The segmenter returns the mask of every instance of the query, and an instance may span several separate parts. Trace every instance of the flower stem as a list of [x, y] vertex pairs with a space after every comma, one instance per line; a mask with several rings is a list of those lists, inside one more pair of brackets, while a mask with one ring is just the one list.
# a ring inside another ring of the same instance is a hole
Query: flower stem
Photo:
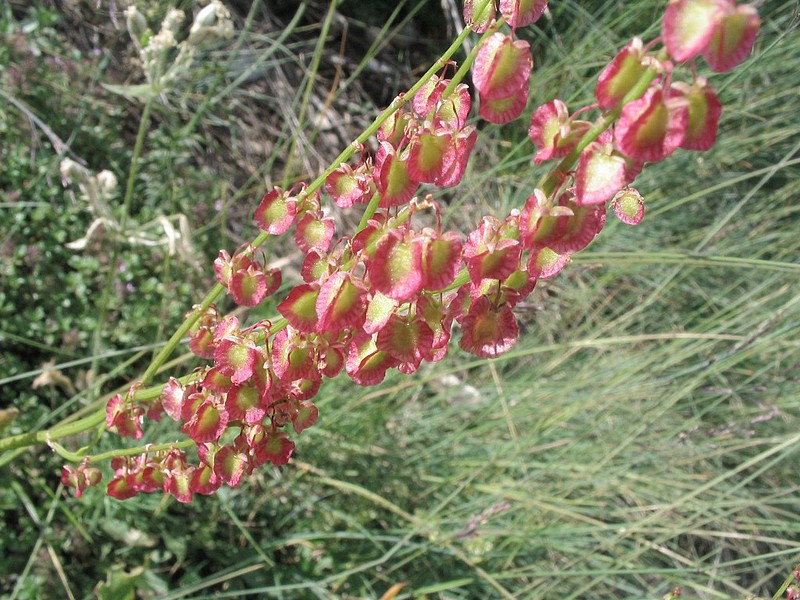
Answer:
[[465, 28], [442, 55], [420, 78], [404, 95], [396, 97], [388, 107], [382, 111], [369, 127], [365, 130], [332, 161], [331, 165], [304, 190], [304, 195], [309, 195], [323, 186], [327, 178], [344, 162], [348, 160], [379, 130], [383, 123], [409, 101], [431, 78], [435, 74], [442, 69], [461, 46], [471, 32], [471, 28]]
[[51, 441], [49, 445], [57, 454], [66, 460], [73, 462], [81, 462], [85, 459], [90, 463], [97, 463], [118, 457], [127, 456], [136, 456], [148, 453], [155, 452], [186, 448], [196, 445], [194, 441], [190, 439], [178, 442], [166, 443], [154, 445], [150, 444], [143, 446], [116, 449], [93, 455], [87, 455], [76, 452], [72, 452], [66, 449], [61, 445]]
[[[87, 431], [104, 423], [105, 417], [105, 407], [86, 417], [67, 424], [57, 425], [50, 429], [36, 432], [31, 432], [0, 439], [0, 453], [18, 448], [22, 448], [45, 443]], [[5, 457], [0, 457], [0, 467], [8, 462]]]
[[153, 105], [153, 99], [151, 96], [146, 102], [142, 113], [131, 159], [131, 165], [127, 180], [123, 204], [123, 211], [120, 221], [124, 230], [126, 227], [130, 212], [130, 208], [135, 184], [136, 177], [138, 173], [141, 154], [149, 123], [151, 110]]
[[153, 359], [140, 380], [143, 385], [147, 385], [153, 378], [162, 364], [164, 363], [191, 328], [222, 293], [226, 289], [220, 284], [216, 284], [207, 294], [199, 307], [191, 312], [171, 337], [155, 358]]

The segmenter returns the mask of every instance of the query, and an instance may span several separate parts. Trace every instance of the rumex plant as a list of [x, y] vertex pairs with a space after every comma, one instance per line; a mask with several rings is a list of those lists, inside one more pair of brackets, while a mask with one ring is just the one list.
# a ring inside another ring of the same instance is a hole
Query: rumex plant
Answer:
[[[479, 134], [471, 114], [498, 125], [518, 119], [527, 105], [533, 62], [529, 45], [516, 31], [537, 21], [548, 7], [544, 0], [465, 0], [465, 28], [442, 57], [407, 93], [401, 95], [313, 182], [268, 190], [255, 208], [254, 219], [262, 233], [231, 253], [223, 249], [213, 264], [218, 285], [195, 307], [139, 380], [124, 394], [113, 395], [102, 412], [48, 431], [0, 439], [0, 451], [45, 442], [75, 466], [64, 466], [61, 480], [79, 495], [102, 480], [97, 464], [108, 459], [113, 471], [106, 493], [120, 499], [160, 490], [183, 502], [226, 486], [236, 487], [259, 466], [287, 464], [295, 448], [294, 436], [313, 425], [320, 416], [314, 401], [325, 379], [346, 373], [358, 386], [378, 385], [391, 368], [408, 375], [446, 356], [455, 331], [461, 349], [482, 358], [493, 358], [513, 348], [520, 334], [514, 308], [534, 291], [538, 281], [556, 276], [603, 229], [609, 207], [622, 222], [636, 225], [644, 218], [644, 197], [631, 185], [646, 163], [661, 161], [679, 148], [700, 152], [714, 145], [722, 106], [711, 84], [697, 73], [695, 61], [702, 56], [714, 72], [732, 69], [749, 55], [760, 23], [754, 8], [727, 0], [671, 0], [664, 13], [661, 37], [646, 43], [634, 37], [598, 75], [593, 104], [571, 109], [559, 98], [534, 109], [529, 127], [534, 163], [552, 165], [523, 205], [503, 217], [486, 216], [467, 234], [445, 230], [434, 192], [460, 183]], [[261, 247], [269, 237], [290, 235], [305, 255], [300, 281], [276, 298], [277, 316], [248, 325], [235, 314], [223, 314], [214, 303], [226, 292], [238, 306], [254, 307], [279, 294], [285, 281]], [[67, 450], [57, 440], [96, 427], [138, 441], [149, 423], [164, 417], [174, 421], [185, 440], [92, 454]], [[190, 373], [149, 388], [157, 371], [186, 335], [192, 352], [208, 363]], [[326, 203], [362, 212], [357, 230], [345, 235], [324, 209]], [[472, 32], [482, 36], [459, 67], [450, 58]], [[677, 80], [679, 63], [689, 63], [689, 80]]]

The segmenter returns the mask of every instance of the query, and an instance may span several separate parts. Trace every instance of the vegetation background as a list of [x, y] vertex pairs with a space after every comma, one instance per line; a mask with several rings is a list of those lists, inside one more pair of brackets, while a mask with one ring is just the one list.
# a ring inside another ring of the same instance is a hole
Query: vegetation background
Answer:
[[[359, 388], [343, 377], [326, 383], [319, 398], [320, 421], [298, 440], [298, 452], [288, 467], [265, 470], [239, 487], [183, 505], [157, 494], [118, 502], [94, 488], [76, 500], [59, 485], [60, 460], [46, 448], [0, 456], [0, 598], [379, 598], [404, 583], [397, 598], [659, 598], [680, 587], [685, 598], [777, 597], [800, 556], [800, 429], [800, 170], [798, 2], [767, 0], [761, 5], [762, 31], [751, 59], [730, 74], [710, 77], [725, 106], [717, 146], [706, 154], [682, 152], [646, 169], [636, 182], [649, 212], [635, 229], [613, 221], [559, 278], [538, 287], [522, 316], [523, 337], [513, 351], [494, 361], [477, 360], [458, 351], [411, 377], [393, 376], [377, 388]], [[113, 93], [102, 84], [136, 84], [144, 80], [122, 16], [122, 2], [11, 0], [0, 4], [0, 409], [20, 411], [5, 435], [49, 426], [130, 382], [214, 278], [209, 265], [220, 248], [233, 249], [252, 236], [251, 212], [266, 186], [314, 177], [386, 104], [433, 61], [459, 28], [460, 4], [452, 0], [230, 2], [236, 36], [199, 57], [178, 88], [158, 101], [149, 117], [131, 205], [120, 218], [142, 225], [162, 215], [184, 214], [191, 227], [192, 254], [171, 257], [165, 247], [125, 242], [102, 230], [79, 252], [64, 245], [83, 236], [94, 217], [76, 189], [63, 185], [58, 166], [65, 155], [127, 183], [143, 102]], [[504, 128], [485, 124], [465, 182], [443, 195], [449, 226], [465, 228], [485, 214], [502, 215], [528, 197], [539, 176], [525, 131], [534, 106], [558, 96], [574, 107], [590, 101], [597, 72], [631, 36], [656, 37], [664, 1], [553, 1], [550, 16], [521, 34], [532, 41], [536, 65], [527, 112]], [[295, 249], [277, 242], [270, 249], [289, 273], [300, 261]], [[168, 5], [144, 0], [136, 4], [156, 27]], [[186, 355], [171, 365], [175, 373], [193, 367]], [[249, 313], [251, 319], [270, 316], [270, 306]], [[175, 3], [190, 16], [197, 9], [187, 1]], [[99, 449], [119, 443], [106, 437]]]

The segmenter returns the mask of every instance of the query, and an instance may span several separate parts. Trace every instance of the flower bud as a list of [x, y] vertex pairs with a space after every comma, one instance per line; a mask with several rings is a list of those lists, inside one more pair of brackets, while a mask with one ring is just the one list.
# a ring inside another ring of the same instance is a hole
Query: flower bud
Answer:
[[192, 26], [192, 31], [194, 31], [206, 27], [210, 27], [214, 25], [217, 19], [217, 8], [216, 4], [212, 2], [203, 8], [197, 15]]
[[118, 184], [116, 176], [111, 172], [107, 170], [102, 170], [96, 177], [99, 192], [107, 197], [112, 195], [115, 191]]
[[129, 34], [135, 42], [140, 43], [148, 30], [147, 22], [145, 18], [138, 10], [135, 5], [132, 5], [125, 10], [126, 24]]
[[77, 181], [79, 183], [85, 183], [89, 177], [89, 172], [83, 167], [71, 159], [69, 158], [64, 158], [60, 164], [60, 171], [61, 175], [64, 179]]
[[171, 31], [173, 35], [178, 33], [179, 29], [185, 18], [185, 13], [178, 9], [170, 9], [162, 22], [161, 29]]
[[630, 225], [636, 225], [640, 223], [644, 216], [645, 210], [644, 200], [641, 194], [634, 188], [630, 187], [626, 187], [617, 192], [611, 201], [611, 205], [617, 218], [624, 223]]
[[197, 15], [191, 27], [187, 41], [188, 45], [199, 45], [204, 42], [212, 42], [218, 39], [227, 39], [233, 36], [233, 27], [228, 9], [218, 0], [214, 0], [201, 10]]

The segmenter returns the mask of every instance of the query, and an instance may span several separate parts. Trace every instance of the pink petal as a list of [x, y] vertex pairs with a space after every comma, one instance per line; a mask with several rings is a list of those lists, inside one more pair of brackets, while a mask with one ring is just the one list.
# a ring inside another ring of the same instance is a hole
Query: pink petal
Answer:
[[616, 106], [624, 98], [645, 72], [648, 67], [643, 62], [644, 53], [642, 39], [634, 38], [628, 45], [624, 47], [604, 69], [599, 76], [595, 92], [599, 105], [605, 109], [610, 109]]
[[492, 123], [499, 124], [505, 124], [514, 120], [519, 117], [527, 104], [528, 96], [528, 86], [524, 86], [513, 95], [507, 98], [491, 99], [486, 99], [482, 97], [479, 109], [479, 115], [484, 119]]
[[464, 0], [463, 17], [466, 25], [471, 26], [474, 32], [479, 33], [485, 32], [495, 20], [496, 13], [495, 0]]
[[342, 163], [326, 180], [325, 187], [326, 191], [333, 199], [337, 206], [341, 208], [348, 208], [357, 203], [363, 203], [367, 202], [372, 194], [372, 190], [370, 184], [371, 176], [361, 172], [355, 172], [349, 165]]
[[197, 443], [210, 442], [217, 441], [224, 431], [228, 421], [228, 413], [217, 406], [214, 402], [209, 399], [201, 404], [190, 419], [181, 427], [181, 431], [187, 434]]
[[673, 84], [669, 95], [682, 97], [688, 101], [688, 118], [686, 131], [680, 147], [691, 150], [702, 151], [710, 149], [715, 143], [718, 125], [722, 110], [722, 105], [712, 87], [706, 83], [705, 78], [699, 77], [692, 86], [681, 83]]
[[453, 137], [450, 133], [443, 131], [420, 130], [412, 137], [409, 145], [407, 165], [408, 174], [412, 180], [424, 183], [432, 183], [439, 179], [449, 168], [455, 157]]
[[665, 98], [662, 88], [654, 84], [641, 98], [627, 104], [623, 109], [615, 130], [614, 139], [619, 150], [624, 154], [637, 160], [646, 161], [660, 161], [679, 147], [683, 140], [688, 125], [688, 102], [681, 98]]
[[237, 305], [244, 306], [256, 306], [266, 298], [267, 294], [267, 282], [266, 275], [256, 267], [254, 266], [246, 269], [239, 269], [232, 274], [228, 288], [234, 301]]
[[175, 421], [181, 421], [181, 407], [183, 402], [185, 389], [182, 383], [173, 377], [170, 377], [167, 384], [163, 388], [160, 396], [160, 400], [165, 412]]
[[556, 146], [563, 127], [569, 123], [569, 115], [566, 105], [560, 100], [556, 99], [537, 108], [532, 115], [528, 133], [531, 140], [538, 149], [535, 159], [536, 164], [555, 157], [566, 155], [569, 150], [568, 146], [562, 149]]
[[423, 288], [429, 290], [439, 290], [448, 286], [455, 278], [459, 270], [462, 247], [460, 236], [455, 232], [446, 232], [427, 241], [423, 258]]
[[293, 417], [292, 421], [295, 432], [299, 434], [306, 429], [314, 425], [318, 418], [318, 408], [311, 402], [303, 402], [299, 404], [297, 411]]
[[513, 28], [522, 27], [536, 22], [547, 8], [548, 0], [500, 0], [500, 11], [508, 23]]
[[412, 363], [419, 365], [421, 361], [429, 356], [433, 341], [433, 332], [423, 320], [413, 319], [412, 320], [394, 315], [387, 325], [378, 333], [375, 343], [378, 350], [385, 352], [398, 361]]
[[383, 381], [387, 370], [397, 365], [397, 361], [386, 352], [377, 350], [373, 337], [362, 332], [356, 335], [350, 344], [346, 366], [346, 371], [353, 381], [359, 385], [368, 386], [377, 384]]
[[482, 358], [493, 358], [509, 350], [516, 342], [519, 336], [519, 330], [516, 320], [509, 306], [503, 306], [496, 308], [492, 307], [485, 296], [481, 296], [477, 301], [473, 302], [468, 313], [461, 321], [462, 337], [458, 345], [464, 350]]
[[390, 230], [381, 241], [369, 262], [368, 269], [369, 279], [378, 291], [391, 298], [401, 301], [408, 301], [417, 295], [421, 289], [423, 281], [422, 260], [422, 243], [417, 243], [412, 239], [405, 239], [401, 233], [395, 230]]
[[597, 204], [605, 202], [625, 184], [626, 164], [622, 157], [613, 155], [610, 144], [602, 144], [598, 142], [593, 142], [582, 152], [576, 174], [576, 204], [580, 205]]
[[682, 62], [690, 59], [700, 54], [710, 41], [723, 15], [728, 12], [733, 4], [731, 0], [670, 0], [664, 15], [662, 26], [662, 34], [669, 56], [677, 62]]
[[296, 214], [295, 199], [287, 196], [289, 194], [277, 187], [266, 193], [256, 210], [254, 215], [254, 219], [259, 228], [273, 235], [279, 235], [284, 233], [288, 230], [292, 223]]
[[280, 303], [277, 307], [278, 312], [285, 317], [294, 328], [300, 331], [309, 332], [317, 331], [318, 316], [316, 310], [316, 304], [319, 293], [319, 284], [311, 283], [313, 284], [301, 284], [292, 289], [286, 299]]
[[229, 420], [241, 420], [248, 424], [254, 424], [260, 422], [264, 417], [266, 413], [266, 409], [262, 401], [262, 396], [260, 391], [256, 385], [252, 384], [247, 384], [240, 386], [234, 386], [227, 394], [225, 402], [225, 408], [229, 416]]
[[318, 329], [322, 331], [338, 331], [347, 327], [360, 327], [364, 322], [366, 311], [366, 295], [361, 286], [357, 285], [349, 273], [340, 271], [335, 273], [322, 284], [316, 302], [316, 312], [318, 316]]
[[297, 224], [295, 235], [295, 240], [299, 248], [304, 252], [308, 252], [314, 249], [325, 253], [329, 248], [333, 237], [335, 233], [335, 228], [333, 219], [329, 217], [324, 218], [320, 215], [308, 211], [300, 220]]
[[472, 150], [477, 139], [477, 132], [473, 126], [469, 126], [459, 131], [454, 138], [453, 143], [453, 151], [454, 157], [449, 166], [434, 182], [437, 186], [444, 187], [454, 186], [460, 182], [464, 173]]
[[527, 270], [530, 276], [539, 279], [546, 279], [551, 278], [558, 274], [566, 265], [569, 261], [569, 254], [560, 254], [547, 247], [541, 246], [533, 249], [532, 248], [527, 266]]
[[369, 302], [366, 315], [366, 320], [363, 326], [363, 330], [370, 335], [377, 332], [386, 325], [399, 305], [399, 301], [391, 298], [375, 290]]
[[725, 72], [740, 64], [750, 53], [754, 44], [760, 25], [760, 20], [754, 5], [741, 5], [724, 16], [715, 31], [702, 53], [711, 68], [717, 72]]
[[521, 40], [513, 40], [510, 36], [500, 33], [495, 33], [486, 40], [480, 48], [476, 57], [473, 67], [473, 83], [483, 99], [488, 100], [507, 99], [517, 95], [522, 88], [527, 86], [533, 63], [528, 42]]
[[379, 207], [388, 208], [404, 204], [412, 198], [418, 187], [418, 182], [413, 180], [409, 174], [406, 160], [398, 156], [393, 147], [388, 142], [382, 142], [375, 159], [374, 181], [381, 196]]

